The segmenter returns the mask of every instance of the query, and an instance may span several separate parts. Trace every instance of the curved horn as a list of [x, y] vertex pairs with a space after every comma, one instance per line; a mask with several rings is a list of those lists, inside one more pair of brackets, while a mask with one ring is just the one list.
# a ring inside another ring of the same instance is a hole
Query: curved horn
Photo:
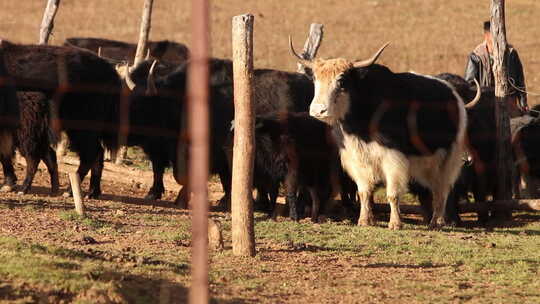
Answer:
[[353, 63], [353, 66], [356, 68], [366, 67], [371, 65], [375, 63], [378, 58], [384, 50], [390, 43], [391, 42], [388, 42], [382, 46], [371, 58]]
[[475, 96], [473, 100], [466, 104], [465, 103], [465, 108], [467, 109], [471, 108], [477, 104], [481, 97], [481, 90], [480, 86], [478, 82], [475, 77], [474, 81], [476, 86], [477, 91]]
[[125, 81], [129, 89], [132, 90], [134, 89], [136, 85], [134, 81], [131, 78], [130, 74], [130, 70], [129, 63], [127, 63], [125, 64], [124, 77]]
[[155, 84], [154, 73], [154, 69], [157, 62], [157, 60], [154, 60], [149, 71], [147, 78], [147, 86], [146, 95], [149, 96], [153, 96], [157, 95], [157, 89]]
[[299, 55], [298, 55], [294, 49], [293, 45], [292, 38], [293, 37], [289, 36], [289, 45], [291, 53], [294, 56], [298, 59], [299, 63], [305, 66], [305, 67], [312, 68], [312, 61], [304, 59]]
[[145, 59], [145, 60], [149, 60], [150, 58], [150, 49], [148, 49], [147, 52]]

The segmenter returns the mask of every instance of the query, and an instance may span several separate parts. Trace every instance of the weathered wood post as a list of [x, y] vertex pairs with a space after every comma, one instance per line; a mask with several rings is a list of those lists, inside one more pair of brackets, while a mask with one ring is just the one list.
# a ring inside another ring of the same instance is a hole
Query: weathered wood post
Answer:
[[[495, 114], [497, 134], [496, 152], [497, 172], [497, 190], [495, 194], [495, 200], [509, 200], [512, 196], [512, 174], [510, 132], [510, 124], [506, 106], [509, 93], [507, 67], [507, 54], [508, 50], [506, 37], [505, 20], [505, 0], [492, 0], [491, 7], [491, 30], [493, 41], [493, 56], [494, 58], [493, 71], [495, 82], [495, 97], [496, 109]], [[502, 216], [511, 216], [511, 209], [506, 212], [497, 212]]]
[[192, 0], [191, 22], [192, 26], [191, 61], [188, 72], [188, 129], [191, 142], [189, 150], [191, 156], [189, 160], [189, 177], [190, 189], [193, 193], [192, 204], [192, 246], [191, 267], [192, 282], [189, 297], [189, 303], [209, 303], [208, 272], [209, 267], [208, 254], [208, 191], [207, 186], [209, 171], [209, 115], [208, 111], [209, 81], [208, 61], [209, 55], [209, 15], [208, 0]]
[[[60, 0], [48, 0], [47, 5], [45, 9], [40, 28], [39, 34], [39, 38], [38, 43], [43, 45], [48, 44], [49, 39], [54, 27], [54, 20], [60, 4]], [[57, 144], [56, 153], [58, 161], [61, 161], [63, 157], [67, 154], [67, 148], [68, 142], [67, 137], [63, 131], [61, 134], [58, 134], [60, 139], [59, 143]], [[52, 124], [57, 126], [52, 128], [54, 132], [59, 132], [59, 125], [57, 109], [53, 106], [53, 113]]]
[[70, 182], [74, 200], [75, 208], [76, 211], [79, 215], [84, 217], [85, 213], [84, 206], [82, 202], [82, 198], [80, 184], [80, 180], [79, 176], [77, 172], [71, 172], [68, 174]]
[[252, 100], [253, 96], [253, 29], [254, 17], [250, 13], [233, 17], [232, 24], [233, 73], [234, 79], [234, 106], [235, 110], [232, 185], [231, 201], [232, 221], [232, 238], [233, 254], [244, 256], [255, 256], [254, 226], [252, 192], [252, 185], [254, 161], [254, 112]]
[[149, 36], [151, 25], [151, 17], [153, 5], [153, 0], [145, 0], [141, 21], [139, 37], [135, 56], [134, 61], [134, 66], [137, 66], [140, 62], [144, 60], [146, 54], [147, 44]]
[[[142, 13], [139, 36], [133, 67], [137, 67], [139, 63], [145, 59], [148, 40], [150, 32], [151, 24], [151, 20], [153, 5], [154, 0], [145, 0]], [[127, 157], [127, 153], [126, 138], [127, 128], [125, 127], [121, 129], [125, 132], [120, 132], [119, 143], [119, 148], [116, 154], [116, 157], [112, 157], [116, 165], [122, 164]], [[130, 110], [126, 106], [123, 110]], [[130, 69], [128, 66], [128, 74]]]
[[[310, 26], [310, 30], [309, 35], [304, 45], [303, 51], [300, 56], [304, 59], [311, 60], [315, 58], [318, 50], [322, 41], [324, 32], [323, 31], [324, 25], [316, 23], [312, 23]], [[299, 63], [298, 62], [297, 72], [301, 73], [306, 74], [306, 67]]]
[[40, 29], [39, 40], [39, 44], [47, 44], [50, 36], [54, 27], [54, 19], [56, 15], [58, 8], [60, 4], [60, 0], [48, 0], [44, 13]]

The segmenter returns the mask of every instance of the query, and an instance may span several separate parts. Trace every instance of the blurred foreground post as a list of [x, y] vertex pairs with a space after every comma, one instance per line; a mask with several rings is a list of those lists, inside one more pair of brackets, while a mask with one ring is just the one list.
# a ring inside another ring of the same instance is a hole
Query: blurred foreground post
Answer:
[[71, 172], [68, 174], [73, 195], [75, 207], [76, 212], [81, 216], [84, 216], [84, 206], [82, 202], [81, 190], [80, 185], [80, 180], [79, 175], [75, 172]]
[[191, 270], [192, 281], [189, 297], [189, 303], [209, 303], [208, 276], [209, 263], [208, 258], [208, 190], [207, 186], [209, 171], [209, 137], [208, 88], [209, 74], [208, 69], [209, 43], [208, 0], [192, 0], [192, 40], [191, 63], [188, 69], [188, 128], [190, 141], [188, 178], [193, 196], [191, 201], [192, 213], [192, 241]]
[[[324, 25], [316, 23], [311, 23], [309, 35], [304, 45], [303, 51], [300, 56], [304, 59], [309, 60], [313, 60], [316, 56], [318, 50], [322, 41], [323, 35], [323, 31]], [[298, 63], [297, 72], [299, 73], [306, 74], [306, 67], [300, 63]]]
[[[491, 9], [491, 31], [493, 39], [493, 55], [494, 59], [493, 70], [495, 81], [495, 97], [496, 109], [495, 113], [497, 134], [496, 152], [497, 172], [497, 190], [495, 194], [495, 200], [509, 200], [512, 196], [512, 181], [511, 174], [512, 170], [511, 157], [510, 128], [510, 124], [506, 106], [509, 93], [507, 67], [507, 54], [508, 50], [507, 45], [505, 23], [505, 0], [492, 0]], [[511, 208], [506, 212], [498, 212], [498, 216], [511, 217]]]
[[40, 29], [39, 40], [39, 44], [47, 44], [51, 33], [54, 27], [54, 19], [56, 15], [58, 8], [60, 4], [60, 0], [48, 0], [44, 13]]
[[234, 81], [234, 106], [235, 110], [233, 160], [231, 205], [232, 217], [232, 243], [234, 255], [249, 256], [255, 256], [254, 223], [253, 215], [252, 186], [254, 159], [254, 112], [252, 100], [253, 96], [253, 27], [254, 19], [253, 15], [247, 14], [233, 17], [232, 26], [233, 71]]

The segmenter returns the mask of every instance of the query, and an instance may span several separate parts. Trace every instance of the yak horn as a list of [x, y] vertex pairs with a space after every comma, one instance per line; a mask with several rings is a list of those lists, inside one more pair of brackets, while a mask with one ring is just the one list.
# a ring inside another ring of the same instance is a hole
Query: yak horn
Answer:
[[477, 91], [476, 94], [473, 100], [466, 104], [465, 103], [465, 108], [468, 109], [473, 107], [478, 103], [481, 98], [481, 89], [479, 84], [475, 77], [474, 80]]
[[366, 60], [360, 61], [353, 63], [353, 66], [356, 68], [360, 68], [369, 66], [375, 63], [378, 58], [384, 50], [390, 43], [391, 42], [388, 42], [382, 46], [372, 57]]
[[98, 52], [97, 53], [98, 57], [101, 57], [102, 53], [102, 48], [100, 47], [98, 47]]
[[150, 49], [148, 49], [147, 52], [145, 59], [145, 60], [149, 60], [150, 58]]
[[306, 67], [311, 69], [313, 64], [312, 65], [312, 61], [304, 59], [299, 55], [298, 55], [294, 49], [293, 45], [292, 38], [293, 37], [289, 36], [289, 44], [290, 50], [293, 56], [294, 56], [298, 59], [299, 63], [305, 66]]
[[136, 85], [134, 81], [131, 78], [130, 74], [130, 70], [129, 63], [126, 63], [125, 65], [124, 78], [127, 85], [130, 90], [132, 90], [134, 89]]
[[147, 86], [146, 95], [149, 96], [153, 96], [157, 95], [157, 89], [155, 84], [154, 73], [154, 69], [156, 65], [157, 61], [158, 60], [154, 60], [149, 71], [147, 79]]

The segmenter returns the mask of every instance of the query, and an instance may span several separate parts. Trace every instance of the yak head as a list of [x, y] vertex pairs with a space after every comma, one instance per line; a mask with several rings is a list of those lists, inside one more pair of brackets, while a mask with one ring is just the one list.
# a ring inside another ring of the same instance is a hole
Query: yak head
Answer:
[[368, 67], [375, 63], [378, 58], [389, 43], [385, 44], [369, 59], [355, 62], [341, 58], [333, 59], [323, 59], [307, 60], [298, 55], [294, 49], [291, 38], [289, 37], [290, 50], [293, 55], [298, 58], [299, 62], [313, 71], [314, 89], [315, 87], [314, 97], [310, 105], [309, 114], [314, 117], [331, 124], [343, 118], [347, 112], [350, 104], [351, 90], [354, 83], [348, 81], [352, 71], [356, 68], [363, 68]]

